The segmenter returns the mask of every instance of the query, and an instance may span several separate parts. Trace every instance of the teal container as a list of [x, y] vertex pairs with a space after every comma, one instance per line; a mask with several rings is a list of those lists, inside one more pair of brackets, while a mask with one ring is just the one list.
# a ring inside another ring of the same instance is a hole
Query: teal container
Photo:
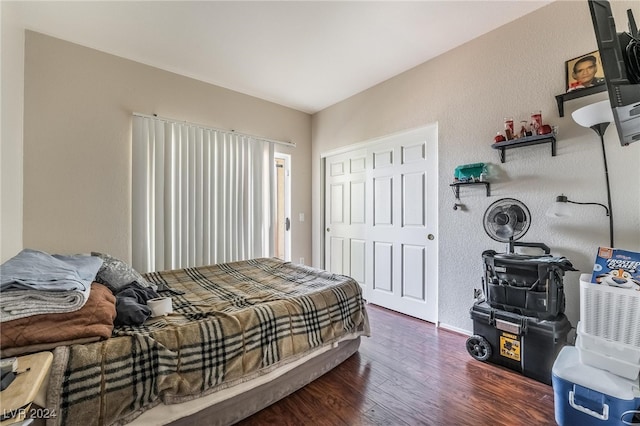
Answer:
[[461, 165], [456, 168], [454, 174], [454, 178], [461, 180], [475, 179], [479, 179], [481, 174], [487, 172], [486, 167], [484, 163], [472, 163], [474, 164]]

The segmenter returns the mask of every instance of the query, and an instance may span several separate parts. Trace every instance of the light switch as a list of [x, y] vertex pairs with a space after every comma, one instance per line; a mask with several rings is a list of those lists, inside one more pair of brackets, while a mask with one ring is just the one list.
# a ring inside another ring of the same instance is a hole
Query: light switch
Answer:
[[305, 217], [304, 213], [299, 213], [299, 220], [300, 222], [304, 222], [305, 221]]

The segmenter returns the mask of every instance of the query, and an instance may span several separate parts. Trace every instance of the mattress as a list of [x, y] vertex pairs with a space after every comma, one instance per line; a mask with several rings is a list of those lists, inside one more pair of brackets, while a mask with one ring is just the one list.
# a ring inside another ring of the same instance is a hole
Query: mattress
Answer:
[[280, 377], [279, 369], [295, 368], [305, 357], [311, 359], [337, 348], [341, 341], [354, 339], [370, 333], [362, 292], [358, 283], [351, 278], [322, 270], [273, 259], [262, 258], [245, 261], [151, 273], [145, 277], [159, 286], [162, 295], [171, 295], [173, 310], [171, 315], [150, 320], [139, 326], [116, 327], [111, 338], [96, 343], [56, 347], [48, 386], [46, 408], [59, 415], [47, 421], [47, 425], [127, 424], [154, 407], [185, 403], [236, 387], [269, 376]]

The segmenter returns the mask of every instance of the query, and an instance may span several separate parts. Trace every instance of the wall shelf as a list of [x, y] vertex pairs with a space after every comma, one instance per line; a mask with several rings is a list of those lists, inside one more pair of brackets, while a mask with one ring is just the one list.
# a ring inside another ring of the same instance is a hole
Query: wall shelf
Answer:
[[455, 198], [459, 200], [460, 186], [473, 185], [485, 185], [486, 191], [486, 196], [489, 197], [490, 195], [490, 182], [457, 182], [450, 184], [454, 192], [455, 196]]
[[606, 91], [607, 89], [605, 84], [595, 86], [574, 90], [574, 91], [558, 95], [555, 96], [557, 102], [559, 115], [560, 117], [564, 117], [564, 102], [570, 100], [597, 93]]
[[556, 156], [556, 137], [552, 134], [547, 134], [545, 135], [538, 135], [506, 141], [494, 143], [490, 146], [494, 149], [500, 149], [500, 157], [501, 163], [505, 163], [505, 150], [509, 149], [541, 144], [546, 143], [551, 143], [551, 155]]

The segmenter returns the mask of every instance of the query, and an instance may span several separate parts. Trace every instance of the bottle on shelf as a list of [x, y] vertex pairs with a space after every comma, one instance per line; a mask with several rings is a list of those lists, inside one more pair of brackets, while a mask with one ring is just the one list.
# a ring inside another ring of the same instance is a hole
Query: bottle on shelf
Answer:
[[539, 133], [539, 131], [542, 125], [543, 125], [541, 111], [537, 110], [531, 113], [531, 126], [532, 134], [536, 135], [541, 133]]
[[504, 126], [506, 138], [508, 140], [512, 140], [514, 137], [514, 127], [513, 118], [511, 117], [506, 117], [504, 120]]
[[527, 121], [525, 120], [523, 120], [520, 122], [521, 126], [519, 133], [520, 138], [523, 138], [531, 135], [531, 132], [528, 130], [527, 125]]

